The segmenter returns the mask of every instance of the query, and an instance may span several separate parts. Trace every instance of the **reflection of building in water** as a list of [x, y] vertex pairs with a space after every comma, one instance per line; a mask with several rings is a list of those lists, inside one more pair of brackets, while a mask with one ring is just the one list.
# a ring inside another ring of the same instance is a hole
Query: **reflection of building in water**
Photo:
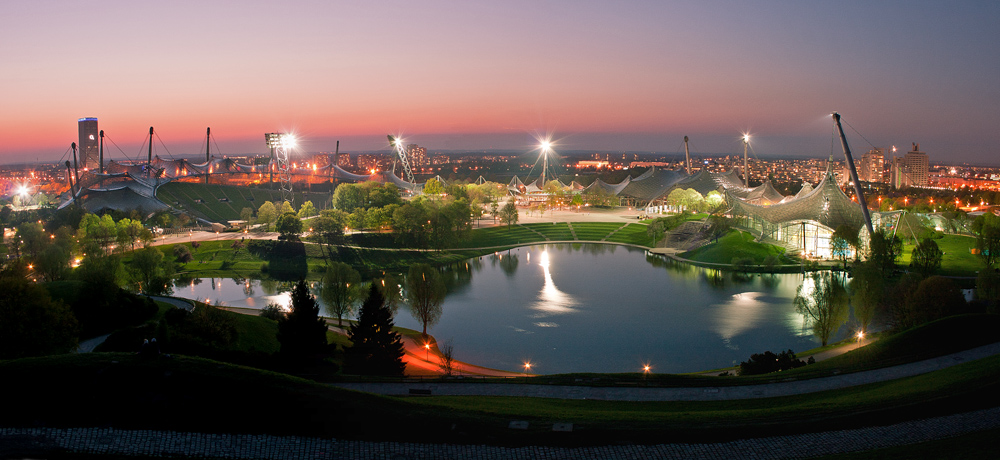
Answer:
[[[544, 279], [543, 286], [538, 299], [531, 307], [539, 312], [540, 317], [557, 314], [573, 313], [578, 302], [571, 296], [559, 290], [555, 285], [551, 275], [549, 257], [548, 251], [542, 251], [539, 264], [543, 268]], [[553, 323], [545, 323], [545, 327], [552, 327]]]

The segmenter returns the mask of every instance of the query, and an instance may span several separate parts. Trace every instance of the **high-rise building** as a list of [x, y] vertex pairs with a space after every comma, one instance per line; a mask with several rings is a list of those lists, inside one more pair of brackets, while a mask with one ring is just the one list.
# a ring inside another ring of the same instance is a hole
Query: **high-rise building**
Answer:
[[427, 155], [427, 150], [425, 147], [421, 147], [416, 144], [408, 144], [406, 148], [407, 154], [407, 158], [411, 167], [416, 167], [423, 166], [428, 164]]
[[916, 187], [927, 187], [929, 184], [929, 163], [927, 154], [919, 150], [919, 143], [913, 143], [912, 150], [908, 152], [901, 158], [897, 157], [893, 159], [892, 184], [895, 188]]
[[78, 143], [79, 166], [82, 169], [87, 169], [97, 171], [100, 167], [100, 163], [98, 119], [95, 117], [87, 117], [78, 119], [78, 127], [79, 139]]
[[887, 149], [883, 148], [874, 148], [862, 155], [860, 167], [858, 171], [859, 179], [866, 182], [885, 182], [885, 161]]
[[919, 150], [919, 143], [913, 143], [913, 147], [911, 151], [907, 152], [904, 157], [905, 168], [909, 176], [911, 186], [926, 187], [929, 185], [929, 163], [927, 154]]

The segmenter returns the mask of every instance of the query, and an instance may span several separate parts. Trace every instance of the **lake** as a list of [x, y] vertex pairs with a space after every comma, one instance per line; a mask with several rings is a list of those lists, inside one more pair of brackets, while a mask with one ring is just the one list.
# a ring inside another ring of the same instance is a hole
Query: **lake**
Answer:
[[[729, 366], [747, 360], [751, 354], [765, 351], [804, 350], [820, 345], [801, 315], [796, 312], [792, 301], [804, 277], [800, 274], [739, 275], [677, 263], [637, 248], [600, 244], [551, 244], [518, 248], [473, 259], [443, 268], [449, 288], [440, 322], [427, 331], [441, 342], [451, 341], [457, 360], [508, 371], [522, 370], [525, 362], [530, 362], [532, 373], [601, 372], [638, 372], [648, 363], [653, 372], [691, 372]], [[270, 302], [288, 305], [290, 284], [267, 280], [215, 279], [182, 282], [174, 288], [174, 295], [233, 306], [261, 308]], [[403, 306], [396, 317], [396, 325], [418, 330], [422, 329]], [[844, 337], [850, 332], [845, 324], [836, 337]]]

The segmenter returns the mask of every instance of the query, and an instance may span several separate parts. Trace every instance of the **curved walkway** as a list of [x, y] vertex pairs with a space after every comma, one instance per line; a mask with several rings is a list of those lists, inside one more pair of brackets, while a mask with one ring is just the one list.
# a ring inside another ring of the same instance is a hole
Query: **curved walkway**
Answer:
[[947, 368], [962, 363], [1000, 354], [1000, 342], [932, 359], [885, 368], [807, 380], [751, 385], [710, 387], [667, 388], [655, 387], [600, 387], [528, 384], [427, 382], [380, 383], [372, 382], [347, 382], [330, 384], [339, 387], [359, 391], [387, 395], [406, 395], [417, 389], [421, 394], [446, 395], [534, 397], [564, 399], [584, 399], [630, 401], [713, 401], [764, 398], [795, 395], [838, 389], [914, 376]]
[[212, 434], [149, 430], [123, 430], [107, 428], [0, 428], [0, 457], [41, 457], [64, 452], [151, 457], [172, 457], [254, 459], [384, 459], [405, 460], [470, 459], [561, 460], [575, 459], [588, 460], [691, 458], [730, 460], [755, 459], [796, 459], [906, 445], [957, 436], [983, 430], [1000, 428], [1000, 407], [889, 425], [826, 432], [748, 439], [709, 444], [680, 443], [649, 445], [614, 445], [591, 447], [553, 447], [541, 446], [507, 447], [478, 445], [434, 444], [398, 442], [377, 442], [266, 435]]

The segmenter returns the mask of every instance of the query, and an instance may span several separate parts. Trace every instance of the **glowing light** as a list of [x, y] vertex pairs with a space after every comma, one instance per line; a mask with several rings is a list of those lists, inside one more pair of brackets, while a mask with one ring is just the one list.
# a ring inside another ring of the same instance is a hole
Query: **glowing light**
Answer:
[[647, 364], [643, 366], [643, 371], [648, 374], [649, 373], [651, 368], [650, 365]]
[[856, 335], [856, 336], [859, 341], [863, 340], [865, 335], [864, 332], [865, 331], [858, 331], [858, 332]]
[[526, 373], [530, 371], [531, 367], [531, 363], [529, 362], [525, 362], [524, 365], [525, 371]]
[[745, 143], [749, 143], [750, 137], [749, 133], [744, 133], [742, 137], [742, 141]]

